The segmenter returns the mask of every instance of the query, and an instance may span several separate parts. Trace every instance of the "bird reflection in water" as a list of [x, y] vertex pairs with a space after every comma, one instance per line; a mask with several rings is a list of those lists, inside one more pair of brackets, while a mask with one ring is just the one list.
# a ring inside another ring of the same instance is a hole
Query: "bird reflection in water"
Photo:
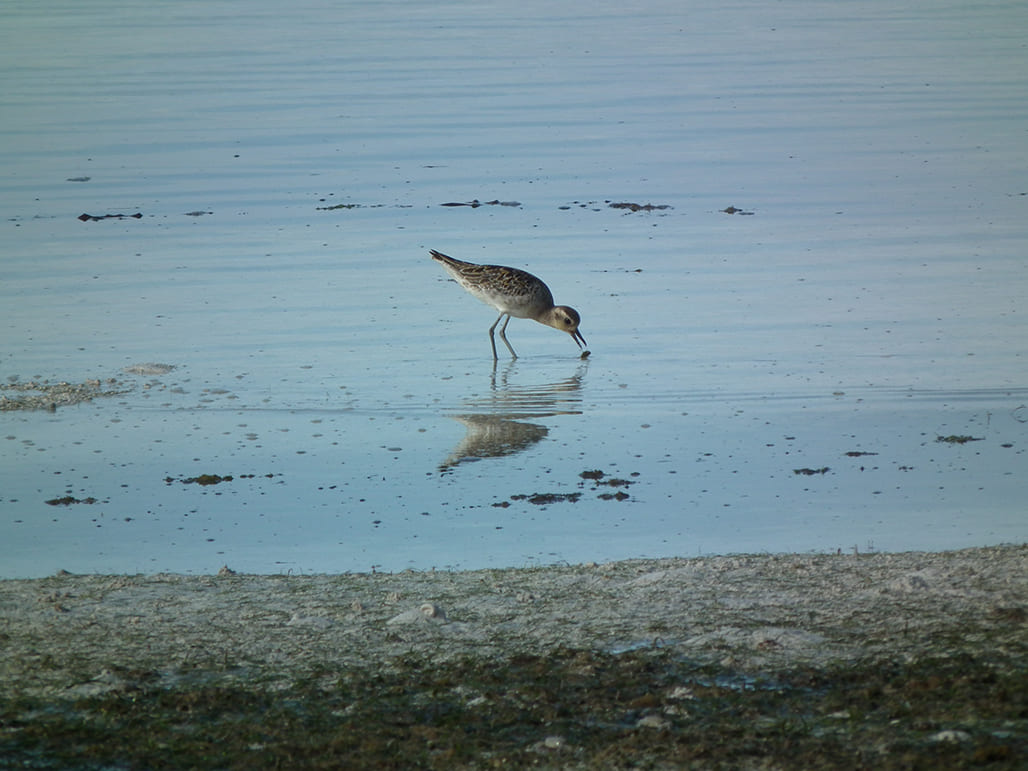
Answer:
[[581, 384], [587, 364], [583, 361], [573, 376], [553, 383], [528, 386], [515, 386], [508, 383], [515, 363], [508, 364], [499, 374], [494, 366], [488, 394], [467, 399], [448, 416], [466, 426], [466, 434], [439, 468], [439, 472], [448, 472], [463, 464], [483, 459], [514, 455], [536, 444], [548, 435], [550, 428], [533, 421], [559, 415], [581, 415]]

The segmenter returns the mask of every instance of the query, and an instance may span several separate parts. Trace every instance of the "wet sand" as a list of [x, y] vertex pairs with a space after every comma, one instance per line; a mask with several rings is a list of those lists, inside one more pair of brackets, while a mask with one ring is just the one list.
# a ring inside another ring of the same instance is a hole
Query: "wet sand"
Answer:
[[[594, 673], [597, 662], [663, 661], [665, 672], [684, 666], [694, 675], [648, 686], [649, 698], [629, 708], [619, 737], [638, 730], [672, 731], [684, 718], [683, 698], [720, 677], [740, 694], [748, 682], [787, 681], [797, 673], [856, 673], [968, 657], [993, 667], [998, 677], [1023, 681], [1028, 611], [1028, 546], [1017, 545], [937, 553], [730, 556], [504, 570], [334, 575], [237, 575], [226, 569], [218, 576], [88, 576], [64, 574], [44, 579], [0, 581], [0, 607], [4, 619], [0, 687], [9, 697], [5, 713], [23, 715], [12, 701], [15, 696], [33, 706], [136, 699], [145, 694], [241, 691], [248, 694], [331, 693], [349, 678], [362, 679], [365, 702], [376, 699], [365, 678], [402, 678], [416, 701], [421, 676], [446, 672], [447, 700], [472, 711], [488, 710], [498, 696], [480, 682], [483, 672], [504, 671], [527, 660], [537, 662], [536, 679], [545, 680], [570, 666]], [[930, 724], [920, 730], [926, 748], [948, 740], [977, 749], [1000, 742], [1013, 761], [1025, 747], [1025, 712], [1013, 713], [977, 727]], [[574, 740], [570, 726], [527, 726], [511, 753], [540, 752], [554, 768], [599, 762]], [[488, 765], [480, 748], [463, 766]], [[5, 741], [18, 743], [20, 732], [14, 728]], [[646, 684], [637, 672], [628, 680]]]

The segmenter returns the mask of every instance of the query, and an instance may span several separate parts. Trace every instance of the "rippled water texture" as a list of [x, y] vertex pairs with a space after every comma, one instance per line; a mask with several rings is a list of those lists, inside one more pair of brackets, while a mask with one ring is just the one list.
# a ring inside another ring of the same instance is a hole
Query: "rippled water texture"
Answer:
[[[1028, 429], [1025, 128], [1028, 122], [1024, 3], [734, 3], [591, 3], [587, 9], [550, 3], [66, 3], [8, 3], [0, 30], [0, 203], [0, 397], [16, 398], [29, 383], [101, 381], [120, 393], [73, 406], [0, 412], [0, 576], [79, 572], [327, 571], [493, 566], [751, 551], [942, 549], [1026, 540], [1024, 455]], [[591, 355], [583, 360], [568, 335], [516, 318], [507, 333], [521, 358], [493, 363], [486, 331], [497, 314], [465, 293], [428, 257], [430, 248], [467, 260], [523, 267], [547, 281], [557, 302], [578, 308]]]

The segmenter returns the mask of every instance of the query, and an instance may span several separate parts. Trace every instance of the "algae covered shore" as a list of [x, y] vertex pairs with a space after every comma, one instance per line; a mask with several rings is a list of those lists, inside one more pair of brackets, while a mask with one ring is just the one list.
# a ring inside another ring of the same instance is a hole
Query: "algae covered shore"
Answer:
[[1015, 545], [937, 553], [725, 556], [483, 571], [305, 575], [123, 576], [56, 575], [47, 579], [0, 581], [0, 759], [10, 768], [687, 768], [1016, 768], [1028, 761], [1028, 601], [1028, 547]]

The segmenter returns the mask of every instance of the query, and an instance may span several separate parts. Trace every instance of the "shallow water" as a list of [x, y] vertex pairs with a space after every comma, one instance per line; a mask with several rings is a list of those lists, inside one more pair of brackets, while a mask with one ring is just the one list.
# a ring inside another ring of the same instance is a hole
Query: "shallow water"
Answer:
[[[890, 3], [818, 6], [815, 19], [806, 3], [721, 3], [711, 8], [597, 3], [581, 18], [544, 4], [453, 3], [434, 7], [308, 4], [178, 3], [174, 5], [16, 3], [0, 31], [3, 180], [0, 377], [61, 380], [116, 377], [133, 385], [128, 394], [54, 412], [0, 412], [0, 576], [76, 571], [315, 571], [488, 566], [747, 551], [944, 549], [1026, 539], [1024, 449], [1028, 427], [1024, 151], [1027, 13], [1017, 2], [894, 9]], [[565, 334], [515, 319], [507, 331], [521, 358], [493, 364], [486, 332], [496, 313], [461, 291], [427, 256], [429, 247], [472, 261], [517, 265], [544, 278], [558, 301], [578, 308], [592, 355], [584, 361]], [[126, 375], [121, 369], [149, 361], [175, 365], [167, 375]], [[204, 473], [234, 477], [214, 486], [183, 483]], [[511, 496], [582, 494], [541, 504]], [[668, 207], [646, 211], [610, 207], [622, 201]], [[48, 506], [64, 494], [98, 503]], [[78, 215], [143, 214], [83, 223]]]

